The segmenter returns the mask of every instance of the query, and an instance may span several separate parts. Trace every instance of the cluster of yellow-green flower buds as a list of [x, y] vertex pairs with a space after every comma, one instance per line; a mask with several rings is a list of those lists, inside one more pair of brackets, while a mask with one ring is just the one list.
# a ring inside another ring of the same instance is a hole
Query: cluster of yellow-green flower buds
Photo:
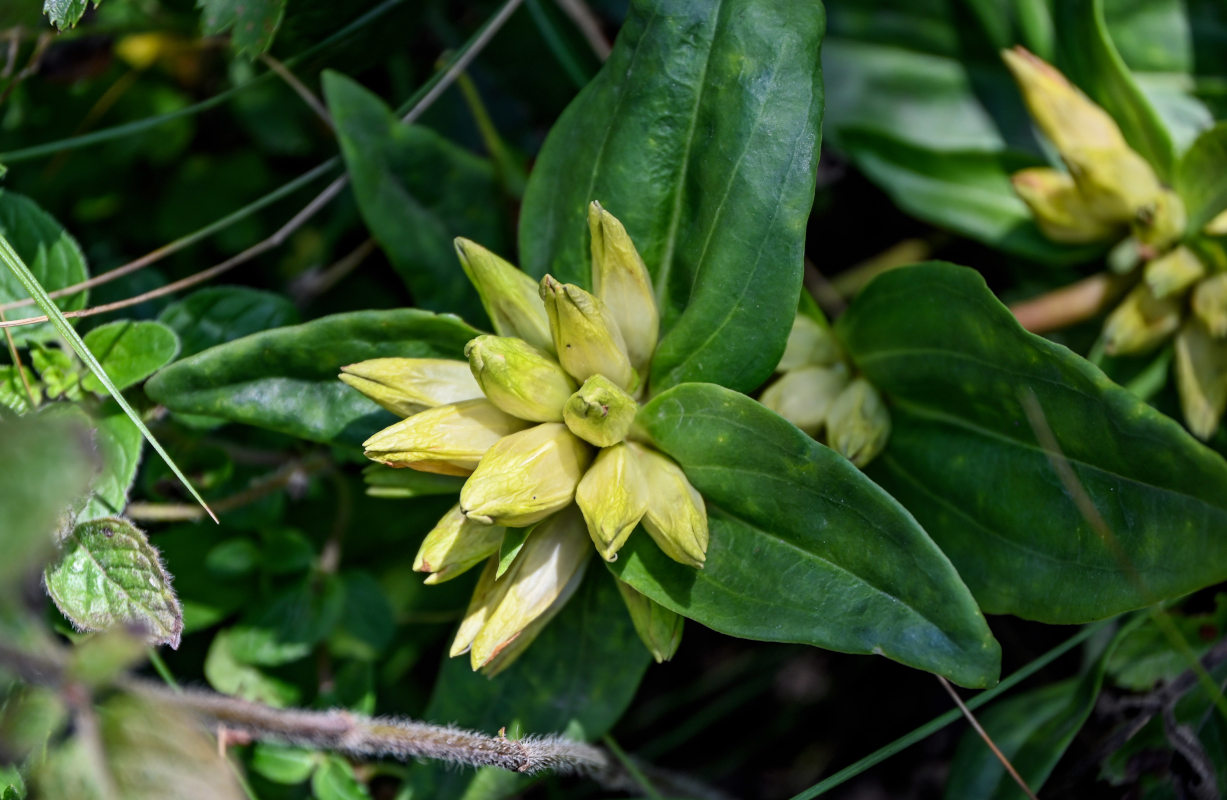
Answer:
[[[647, 269], [621, 223], [594, 202], [589, 209], [594, 293], [546, 275], [538, 284], [507, 262], [472, 242], [458, 238], [456, 248], [465, 272], [476, 287], [497, 334], [476, 337], [464, 348], [468, 362], [422, 359], [379, 359], [344, 367], [342, 380], [404, 418], [365, 441], [366, 456], [388, 466], [466, 476], [458, 503], [424, 539], [413, 566], [432, 583], [448, 580], [485, 561], [486, 566], [451, 652], [469, 652], [474, 668], [494, 672], [511, 662], [576, 587], [593, 544], [602, 557], [611, 561], [640, 523], [665, 554], [682, 563], [701, 568], [707, 555], [708, 529], [705, 503], [677, 464], [645, 444], [628, 440], [659, 334], [659, 315]], [[636, 628], [657, 659], [669, 657], [676, 648], [682, 620], [625, 586], [623, 593]], [[500, 554], [509, 529], [529, 529], [519, 550]]]
[[[1146, 262], [1141, 280], [1108, 316], [1103, 329], [1104, 350], [1110, 355], [1143, 354], [1175, 336], [1175, 371], [1185, 419], [1192, 433], [1207, 440], [1214, 433], [1227, 406], [1227, 272], [1211, 269], [1193, 249], [1183, 243], [1187, 221], [1183, 203], [1173, 191], [1162, 184], [1151, 165], [1129, 147], [1115, 121], [1049, 65], [1020, 47], [1003, 54], [1018, 83], [1034, 121], [1056, 147], [1069, 173], [1045, 168], [1026, 169], [1013, 176], [1014, 188], [1034, 214], [1041, 231], [1054, 241], [1076, 244], [1096, 242], [1132, 235], [1137, 253]], [[1226, 212], [1208, 223], [1200, 235], [1227, 236]]]
[[861, 377], [854, 378], [831, 331], [824, 323], [804, 314], [797, 314], [785, 350], [776, 371], [782, 374], [763, 391], [759, 401], [810, 435], [819, 438], [858, 466], [866, 466], [884, 447], [891, 431], [889, 413], [879, 393], [868, 381]]

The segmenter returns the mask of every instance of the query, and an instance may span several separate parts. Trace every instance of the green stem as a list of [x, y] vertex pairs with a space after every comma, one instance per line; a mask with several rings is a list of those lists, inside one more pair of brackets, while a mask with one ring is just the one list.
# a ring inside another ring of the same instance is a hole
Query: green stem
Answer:
[[663, 798], [644, 774], [634, 762], [624, 751], [612, 736], [607, 734], [602, 737], [603, 742], [618, 760], [626, 771], [640, 786], [649, 800], [663, 800]]

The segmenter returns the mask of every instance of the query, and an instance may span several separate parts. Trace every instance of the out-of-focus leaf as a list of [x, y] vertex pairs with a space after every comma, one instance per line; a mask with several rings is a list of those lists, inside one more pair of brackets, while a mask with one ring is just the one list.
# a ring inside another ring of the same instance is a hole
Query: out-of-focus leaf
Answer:
[[31, 776], [32, 789], [36, 797], [72, 798], [76, 800], [112, 800], [102, 792], [97, 769], [105, 767], [98, 764], [79, 737], [71, 737], [48, 753], [47, 757], [37, 765]]
[[308, 749], [272, 742], [258, 742], [253, 747], [251, 765], [252, 770], [268, 780], [281, 784], [294, 785], [307, 781], [322, 758], [317, 752]]
[[62, 542], [60, 555], [44, 572], [44, 582], [48, 592], [59, 609], [78, 629], [94, 631], [105, 630], [122, 625], [134, 625], [141, 629], [151, 643], [166, 644], [177, 649], [182, 629], [182, 610], [157, 551], [148, 541], [144, 533], [123, 518], [105, 518], [77, 525]]
[[[40, 398], [40, 391], [36, 384], [37, 379], [31, 372], [29, 366], [24, 365], [20, 374], [16, 365], [5, 365], [0, 367], [0, 405], [5, 407], [19, 414], [23, 414], [31, 410], [31, 393], [36, 403]], [[31, 391], [27, 392], [26, 384], [22, 379], [23, 373]]]
[[173, 411], [215, 416], [318, 441], [358, 444], [380, 428], [395, 421], [395, 417], [337, 379], [340, 366], [376, 357], [460, 358], [464, 344], [479, 333], [453, 316], [408, 309], [391, 311], [363, 311], [333, 315], [302, 324], [262, 332], [208, 349], [170, 365], [152, 378], [145, 387], [150, 397]]
[[1177, 166], [1175, 176], [1175, 188], [1183, 200], [1188, 214], [1188, 230], [1190, 234], [1199, 233], [1207, 222], [1227, 208], [1227, 180], [1222, 179], [1227, 172], [1227, 122], [1221, 122], [1203, 133], [1183, 156]]
[[[95, 356], [117, 388], [122, 390], [141, 381], [174, 359], [179, 351], [179, 339], [172, 329], [158, 322], [121, 320], [90, 330], [82, 339]], [[84, 389], [106, 396], [107, 391], [96, 377], [90, 373], [81, 380]]]
[[[1024, 331], [973, 270], [935, 262], [884, 273], [862, 290], [836, 327], [855, 365], [889, 398], [892, 423], [890, 443], [868, 472], [911, 511], [952, 561], [986, 613], [1008, 613], [1052, 623], [1084, 622], [1151, 604], [1227, 578], [1227, 463], [1175, 423], [1110, 381], [1098, 369], [1066, 349]], [[1052, 459], [1029, 422], [1024, 404], [1032, 396], [1064, 455]], [[1065, 466], [1092, 503], [1108, 532], [1102, 535], [1073, 498], [1054, 463]]]
[[229, 650], [237, 661], [247, 664], [265, 666], [281, 665], [309, 654], [313, 646], [328, 636], [341, 615], [345, 598], [341, 585], [334, 577], [322, 581], [318, 588], [305, 580], [255, 609], [229, 631]]
[[[1136, 692], [1150, 691], [1161, 681], [1171, 681], [1191, 667], [1187, 655], [1177, 648], [1158, 622], [1152, 619], [1121, 636], [1107, 664], [1108, 674], [1114, 684]], [[1227, 631], [1227, 594], [1219, 594], [1214, 613], [1188, 615], [1164, 611], [1168, 616], [1174, 630], [1188, 644], [1190, 652], [1200, 659]]]
[[523, 269], [537, 277], [549, 272], [559, 279], [587, 286], [590, 260], [585, 208], [596, 199], [624, 223], [653, 277], [662, 316], [662, 338], [650, 369], [654, 392], [685, 381], [711, 381], [742, 390], [754, 389], [770, 374], [783, 350], [795, 311], [802, 270], [804, 230], [812, 202], [822, 114], [822, 91], [819, 51], [826, 18], [819, 2], [785, 6], [746, 0], [634, 2], [608, 61], [552, 128], [526, 188], [519, 235]]
[[95, 426], [94, 435], [95, 448], [101, 461], [101, 469], [92, 482], [89, 499], [75, 518], [78, 524], [106, 517], [120, 516], [127, 504], [128, 494], [135, 478], [140, 461], [143, 439], [140, 433], [114, 401], [108, 401], [103, 406]]
[[185, 358], [208, 348], [263, 331], [298, 323], [298, 311], [290, 300], [275, 293], [239, 286], [222, 286], [202, 289], [170, 305], [160, 313], [158, 320], [176, 332], [181, 342], [180, 358]]
[[844, 458], [745, 396], [713, 385], [690, 384], [673, 388], [645, 405], [636, 420], [660, 450], [678, 462], [707, 503], [711, 540], [702, 570], [668, 559], [642, 529], [634, 533], [611, 568], [622, 580], [665, 607], [722, 632], [757, 640], [799, 642], [851, 653], [875, 653], [912, 666], [942, 674], [965, 686], [987, 686], [997, 682], [1001, 650], [955, 569], [907, 511]]
[[351, 766], [348, 762], [336, 755], [328, 755], [312, 776], [311, 783], [313, 793], [316, 800], [369, 800], [371, 796], [364, 785], [358, 781]]
[[[84, 281], [89, 277], [84, 256], [75, 239], [55, 220], [30, 199], [10, 191], [0, 189], [0, 235], [6, 238], [45, 290], [51, 291]], [[50, 323], [13, 327], [9, 331], [18, 344], [53, 339], [56, 332]], [[17, 276], [8, 269], [0, 267], [0, 304], [29, 298]], [[85, 307], [87, 292], [81, 291], [56, 299], [56, 305], [62, 310], [75, 310]], [[41, 314], [35, 306], [26, 306], [16, 313], [8, 313], [6, 318], [10, 320]]]
[[204, 662], [203, 669], [205, 677], [212, 687], [219, 692], [275, 707], [285, 707], [297, 703], [301, 694], [296, 687], [276, 677], [267, 674], [257, 667], [241, 662], [235, 658], [231, 648], [231, 630], [225, 630], [215, 635]]
[[395, 627], [392, 608], [379, 585], [369, 573], [357, 571], [342, 573], [339, 577], [341, 590], [344, 594], [341, 615], [329, 639], [329, 650], [336, 656], [355, 658], [370, 661], [376, 659], [390, 643]]
[[379, 98], [355, 82], [337, 73], [324, 73], [324, 89], [362, 215], [371, 232], [414, 295], [416, 305], [436, 311], [453, 311], [474, 322], [485, 318], [475, 289], [464, 279], [452, 240], [461, 235], [509, 258], [503, 224], [497, 212], [501, 197], [493, 167], [485, 160], [472, 155], [425, 127], [402, 124]]
[[269, 49], [284, 16], [286, 0], [197, 0], [197, 6], [202, 12], [201, 21], [203, 33], [207, 36], [230, 32], [232, 47], [237, 53], [255, 58]]

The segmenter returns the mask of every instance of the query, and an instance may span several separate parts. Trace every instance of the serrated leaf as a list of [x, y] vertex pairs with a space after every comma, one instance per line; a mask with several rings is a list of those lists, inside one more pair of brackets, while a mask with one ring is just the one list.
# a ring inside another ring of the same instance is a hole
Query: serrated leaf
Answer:
[[199, 290], [168, 306], [159, 314], [158, 321], [172, 329], [179, 337], [181, 343], [180, 358], [185, 358], [211, 347], [269, 329], [295, 324], [299, 321], [298, 311], [290, 300], [275, 293], [239, 286], [220, 286]]
[[[28, 266], [32, 274], [48, 292], [84, 281], [89, 277], [84, 256], [75, 239], [55, 220], [30, 199], [10, 191], [0, 189], [0, 235], [8, 239], [12, 247]], [[49, 322], [10, 328], [9, 332], [18, 344], [49, 340], [55, 338], [55, 330]], [[0, 304], [29, 298], [19, 278], [8, 270], [0, 270]], [[56, 305], [63, 310], [76, 310], [85, 307], [88, 293], [84, 290], [56, 299]], [[11, 320], [40, 314], [34, 307], [28, 306], [15, 313], [8, 313], [6, 319]]]
[[215, 416], [317, 441], [359, 444], [373, 433], [395, 421], [395, 417], [337, 379], [340, 366], [376, 357], [462, 358], [464, 344], [479, 333], [453, 316], [406, 309], [402, 310], [353, 312], [324, 317], [304, 324], [269, 330], [211, 348], [170, 365], [146, 382], [145, 393], [173, 411]]
[[[83, 340], [105, 370], [118, 390], [122, 390], [143, 380], [174, 359], [179, 351], [179, 339], [172, 330], [158, 322], [146, 321], [120, 320], [94, 329], [85, 334]], [[106, 396], [107, 390], [92, 373], [81, 380], [84, 389]]]
[[[89, 7], [90, 0], [44, 0], [43, 12], [54, 26], [61, 30], [75, 26]], [[101, 0], [93, 0], [94, 8], [98, 6]]]
[[207, 36], [230, 32], [232, 49], [239, 54], [254, 58], [267, 51], [271, 45], [284, 16], [286, 0], [197, 0], [197, 6], [201, 11], [202, 32]]
[[522, 267], [531, 274], [587, 285], [590, 262], [586, 205], [596, 199], [623, 222], [652, 273], [662, 317], [662, 339], [652, 364], [651, 383], [655, 392], [684, 381], [712, 381], [745, 391], [755, 388], [771, 373], [782, 351], [795, 311], [802, 271], [804, 230], [813, 198], [822, 109], [819, 51], [825, 18], [819, 2], [785, 6], [751, 0], [669, 0], [662, 2], [635, 1], [606, 65], [564, 112], [547, 137], [526, 189], [519, 230]]
[[[892, 423], [891, 441], [868, 473], [911, 511], [952, 561], [986, 613], [1009, 613], [1051, 623], [1072, 623], [1107, 617], [1227, 579], [1227, 463], [1176, 424], [1106, 378], [1097, 368], [1060, 346], [1024, 331], [973, 270], [934, 262], [880, 275], [857, 297], [835, 328], [852, 360], [889, 400]], [[1073, 499], [1028, 420], [1022, 403], [1031, 392], [1073, 475], [1103, 519], [1111, 536], [1101, 536]]]
[[846, 460], [746, 396], [709, 384], [685, 384], [656, 397], [641, 410], [636, 421], [662, 451], [677, 461], [706, 500], [711, 538], [704, 567], [698, 570], [668, 559], [642, 530], [633, 534], [611, 569], [625, 582], [661, 605], [718, 631], [750, 639], [804, 643], [849, 653], [873, 653], [946, 676], [965, 686], [987, 686], [997, 682], [1001, 650], [955, 569], [908, 512]]
[[127, 625], [142, 629], [150, 643], [178, 647], [182, 626], [182, 610], [157, 551], [148, 541], [144, 533], [122, 518], [105, 518], [77, 525], [62, 542], [58, 558], [44, 570], [44, 583], [56, 606], [80, 630], [99, 631]]
[[1200, 135], [1178, 163], [1175, 176], [1175, 187], [1184, 202], [1188, 216], [1188, 233], [1195, 235], [1215, 216], [1227, 209], [1227, 181], [1223, 180], [1223, 175], [1227, 173], [1227, 122], [1221, 122]]
[[[31, 372], [29, 367], [24, 365], [20, 373], [16, 365], [0, 366], [0, 405], [19, 414], [24, 414], [31, 409], [31, 393], [36, 403], [40, 398], [40, 393], [36, 378]], [[26, 387], [27, 381], [30, 387], [29, 393]], [[22, 380], [23, 373], [26, 383]]]

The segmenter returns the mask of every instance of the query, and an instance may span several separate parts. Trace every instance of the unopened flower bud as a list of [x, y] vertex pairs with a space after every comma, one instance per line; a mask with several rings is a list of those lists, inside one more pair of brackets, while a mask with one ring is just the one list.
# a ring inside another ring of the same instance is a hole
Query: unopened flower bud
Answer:
[[629, 432], [638, 410], [638, 405], [632, 397], [603, 375], [592, 375], [567, 401], [564, 408], [563, 419], [570, 430], [577, 436], [598, 447], [608, 447], [624, 440]]
[[1162, 256], [1147, 263], [1144, 274], [1146, 283], [1154, 297], [1160, 299], [1181, 294], [1205, 275], [1206, 269], [1202, 261], [1187, 247], [1179, 246]]
[[488, 399], [502, 410], [519, 418], [536, 422], [560, 422], [563, 418], [563, 407], [576, 388], [576, 383], [554, 359], [539, 349], [518, 338], [484, 335], [471, 340], [465, 348], [473, 376]]
[[1131, 223], [1139, 236], [1154, 246], [1166, 239], [1177, 225], [1183, 226], [1183, 207], [1173, 193], [1163, 188], [1149, 163], [1128, 147], [1109, 150], [1077, 150], [1062, 154], [1072, 177], [1092, 214], [1105, 221]]
[[709, 537], [708, 521], [703, 497], [691, 484], [680, 467], [670, 459], [657, 451], [634, 443], [628, 443], [639, 461], [647, 492], [647, 510], [642, 520], [645, 529], [664, 553], [675, 561], [701, 569], [705, 561]]
[[833, 367], [807, 366], [788, 371], [764, 391], [760, 399], [762, 404], [786, 419], [811, 436], [817, 435], [824, 426], [830, 406], [850, 380], [845, 364], [837, 363]]
[[485, 248], [459, 236], [454, 243], [464, 271], [478, 292], [483, 305], [498, 335], [519, 338], [546, 352], [554, 352], [549, 322], [541, 305], [536, 281], [514, 266]]
[[659, 316], [650, 276], [643, 261], [621, 222], [595, 201], [589, 205], [588, 223], [591, 235], [593, 293], [606, 304], [624, 339], [631, 365], [642, 374], [646, 371], [657, 344], [659, 327]]
[[1156, 345], [1177, 330], [1181, 320], [1181, 307], [1178, 301], [1170, 297], [1160, 299], [1155, 297], [1148, 286], [1144, 283], [1133, 289], [1109, 316], [1105, 322], [1103, 333], [1105, 351], [1110, 355], [1132, 354], [1144, 351]]
[[1133, 226], [1134, 234], [1138, 241], [1152, 252], [1160, 252], [1166, 250], [1183, 238], [1187, 224], [1187, 217], [1183, 201], [1174, 191], [1164, 188], [1155, 195], [1150, 203], [1141, 207], [1137, 211]]
[[1211, 219], [1203, 226], [1202, 233], [1207, 236], [1216, 237], [1227, 236], [1227, 210], [1224, 210]]
[[427, 584], [442, 583], [459, 575], [498, 552], [505, 530], [502, 526], [486, 525], [468, 519], [457, 504], [447, 513], [427, 535], [420, 546], [413, 565], [413, 571], [431, 573], [423, 580]]
[[394, 467], [407, 467], [422, 471], [453, 475], [467, 475], [475, 469], [485, 452], [504, 437], [525, 428], [528, 423], [505, 413], [484, 398], [445, 405], [418, 413], [380, 431], [364, 443], [365, 455], [372, 460]]
[[848, 384], [832, 404], [827, 415], [828, 432], [827, 437], [830, 447], [843, 455], [859, 468], [867, 465], [885, 447], [890, 431], [890, 420], [889, 413], [878, 391], [865, 378], [857, 378]]
[[511, 567], [497, 582], [506, 586], [491, 607], [484, 624], [473, 640], [470, 654], [472, 667], [491, 675], [506, 667], [531, 641], [546, 623], [566, 602], [579, 584], [591, 552], [583, 522], [574, 509], [569, 509], [543, 522], [531, 531]]
[[684, 618], [652, 600], [621, 580], [616, 580], [617, 586], [629, 613], [634, 627], [641, 640], [658, 663], [670, 660], [679, 647], [683, 630]]
[[1203, 440], [1208, 440], [1216, 433], [1221, 418], [1227, 406], [1227, 340], [1213, 336], [1207, 332], [1197, 319], [1189, 319], [1183, 326], [1175, 341], [1175, 370], [1183, 414], [1190, 431]]
[[476, 521], [523, 528], [571, 504], [580, 479], [592, 458], [592, 447], [574, 436], [563, 423], [545, 423], [504, 437], [488, 450], [461, 490], [460, 503], [466, 515]]
[[1031, 210], [1042, 233], [1053, 241], [1070, 244], [1084, 244], [1109, 239], [1120, 230], [1122, 225], [1103, 221], [1094, 214], [1071, 177], [1066, 173], [1050, 168], [1029, 168], [1015, 173], [1011, 178], [1015, 191]]
[[647, 498], [650, 487], [646, 486], [637, 456], [624, 442], [601, 450], [577, 487], [576, 502], [584, 516], [591, 537], [602, 557], [608, 561], [616, 560], [618, 552], [647, 511]]
[[449, 657], [455, 657], [470, 651], [473, 642], [499, 601], [510, 586], [510, 582], [497, 580], [498, 557], [492, 557], [487, 562], [478, 580], [463, 618], [451, 645], [449, 652]]
[[403, 417], [408, 417], [425, 409], [481, 397], [481, 390], [464, 361], [445, 359], [377, 358], [341, 367], [340, 379], [391, 412]]
[[629, 392], [638, 388], [639, 378], [629, 361], [624, 340], [612, 315], [601, 300], [574, 284], [561, 284], [547, 274], [540, 283], [541, 297], [544, 302], [556, 351], [561, 365], [577, 380], [584, 381], [594, 374], [602, 374]]
[[1220, 272], [1199, 282], [1194, 288], [1192, 296], [1193, 311], [1213, 337], [1227, 337], [1227, 272]]
[[776, 368], [776, 372], [783, 372], [803, 366], [824, 366], [836, 363], [840, 358], [840, 349], [829, 327], [803, 314], [796, 314], [788, 337], [784, 353]]

